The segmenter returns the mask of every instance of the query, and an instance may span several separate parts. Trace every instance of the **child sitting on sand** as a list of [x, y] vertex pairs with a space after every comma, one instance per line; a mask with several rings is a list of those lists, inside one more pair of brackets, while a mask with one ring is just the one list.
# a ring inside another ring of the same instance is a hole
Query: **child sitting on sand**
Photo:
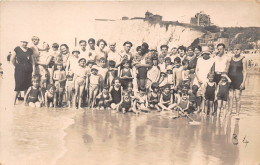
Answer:
[[57, 92], [58, 96], [57, 101], [59, 106], [63, 105], [62, 104], [63, 93], [64, 91], [66, 78], [66, 74], [64, 70], [62, 68], [62, 63], [58, 63], [57, 66], [57, 70], [54, 71], [53, 80], [55, 81], [55, 85]]
[[137, 94], [135, 98], [134, 107], [135, 112], [137, 113], [141, 111], [147, 112], [151, 111], [148, 108], [148, 102], [146, 92], [145, 90], [139, 90], [141, 91], [137, 92]]
[[55, 109], [56, 105], [56, 95], [55, 91], [56, 89], [54, 85], [50, 84], [47, 86], [47, 90], [45, 94], [45, 106], [48, 107], [54, 107]]
[[168, 83], [167, 86], [166, 84], [163, 88], [163, 91], [160, 97], [160, 99], [159, 104], [158, 104], [160, 108], [164, 111], [166, 110], [167, 112], [167, 110], [171, 111], [175, 106], [175, 104], [173, 104], [173, 94], [171, 93], [170, 86]]
[[110, 88], [110, 90], [109, 90], [112, 97], [111, 107], [112, 109], [116, 109], [121, 101], [121, 100], [123, 89], [121, 85], [119, 77], [117, 77], [113, 80], [112, 85]]
[[188, 90], [189, 86], [187, 85], [183, 85], [182, 90], [181, 96], [179, 102], [178, 102], [176, 110], [177, 110], [177, 114], [176, 117], [179, 117], [179, 112], [180, 110], [183, 114], [190, 113], [188, 112], [189, 108], [189, 99]]
[[158, 105], [160, 98], [159, 87], [158, 83], [153, 83], [151, 86], [152, 91], [148, 94], [148, 107], [154, 109], [154, 108], [158, 110], [159, 111], [160, 109]]
[[40, 86], [39, 85], [39, 81], [35, 80], [32, 81], [32, 86], [28, 89], [25, 95], [24, 102], [25, 105], [29, 104], [30, 107], [39, 107], [37, 108], [41, 107], [41, 105], [44, 101], [43, 96], [41, 92]]
[[99, 74], [98, 76], [98, 69], [96, 65], [93, 65], [91, 69], [91, 73], [89, 77], [89, 99], [88, 104], [90, 108], [94, 108], [95, 103], [96, 99], [96, 97], [98, 93], [99, 90], [103, 90], [100, 88], [102, 87], [101, 84], [102, 80], [100, 76]]
[[130, 111], [134, 111], [132, 106], [134, 105], [133, 103], [133, 99], [132, 99], [127, 91], [125, 91], [124, 90], [122, 99], [117, 108], [117, 112], [123, 111], [121, 112], [125, 113]]
[[109, 94], [109, 90], [108, 86], [106, 86], [102, 89], [104, 90], [96, 97], [98, 104], [99, 109], [103, 110], [104, 109], [110, 108], [110, 104], [112, 100], [112, 97], [110, 93]]
[[218, 103], [217, 114], [217, 118], [220, 117], [220, 112], [222, 108], [224, 111], [224, 116], [226, 116], [226, 112], [227, 112], [226, 108], [226, 104], [228, 99], [229, 90], [229, 86], [231, 82], [231, 80], [224, 72], [221, 76], [221, 79], [217, 87], [216, 92], [216, 99]]

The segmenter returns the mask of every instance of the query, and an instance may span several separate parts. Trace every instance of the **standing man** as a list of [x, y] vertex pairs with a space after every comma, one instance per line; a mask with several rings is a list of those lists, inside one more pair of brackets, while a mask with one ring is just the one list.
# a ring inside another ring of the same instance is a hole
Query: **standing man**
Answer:
[[79, 58], [86, 58], [84, 59], [88, 60], [88, 52], [86, 48], [87, 44], [88, 43], [84, 40], [80, 40], [79, 43], [80, 48], [79, 52], [80, 50]]
[[95, 49], [95, 39], [91, 38], [88, 40], [89, 49], [88, 50], [87, 60], [93, 60], [94, 62], [96, 54]]
[[121, 57], [116, 50], [116, 42], [110, 42], [109, 45], [109, 51], [107, 53], [107, 57], [108, 55], [107, 60], [109, 64], [109, 61], [114, 61], [115, 63], [116, 68], [120, 63], [120, 59]]
[[123, 45], [124, 46], [124, 50], [120, 51], [119, 54], [121, 57], [121, 58], [120, 62], [121, 60], [120, 64], [124, 59], [126, 59], [131, 62], [132, 62], [133, 56], [131, 52], [130, 53], [131, 48], [133, 45], [130, 41], [126, 41]]
[[225, 55], [225, 48], [226, 48], [224, 44], [222, 43], [221, 43], [217, 45], [217, 53], [215, 57], [214, 56], [215, 66], [215, 72], [214, 81], [218, 84], [221, 78], [221, 74], [223, 73], [227, 73], [229, 68], [230, 58], [226, 53]]
[[161, 45], [160, 47], [161, 51], [161, 56], [162, 54], [165, 58], [168, 54], [168, 48], [170, 48], [166, 45]]

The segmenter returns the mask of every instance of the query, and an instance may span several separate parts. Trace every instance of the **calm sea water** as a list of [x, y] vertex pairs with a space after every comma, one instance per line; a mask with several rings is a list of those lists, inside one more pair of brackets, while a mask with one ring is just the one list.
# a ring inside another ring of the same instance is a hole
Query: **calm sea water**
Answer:
[[[5, 84], [1, 79], [1, 111], [0, 162], [5, 165], [41, 165], [57, 164], [61, 165], [84, 164], [155, 164], [163, 164], [167, 165], [174, 164], [260, 164], [259, 154], [260, 142], [260, 84], [259, 86], [260, 75], [249, 75], [245, 90], [241, 98], [242, 102], [241, 119], [237, 121], [233, 116], [220, 120], [213, 118], [196, 116], [192, 116], [195, 120], [199, 121], [203, 124], [197, 126], [189, 125], [188, 119], [182, 118], [173, 120], [163, 116], [159, 116], [155, 113], [142, 115], [112, 113], [107, 111], [100, 111], [61, 109], [56, 110], [44, 108], [33, 109], [22, 105], [10, 106], [12, 89], [4, 88]], [[235, 134], [238, 138], [233, 138]]]

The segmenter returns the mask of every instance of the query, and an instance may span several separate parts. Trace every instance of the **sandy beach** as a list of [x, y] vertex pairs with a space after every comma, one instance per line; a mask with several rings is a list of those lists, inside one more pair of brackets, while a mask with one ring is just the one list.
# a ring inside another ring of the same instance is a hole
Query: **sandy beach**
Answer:
[[[160, 115], [156, 112], [137, 115], [131, 113], [125, 114], [97, 110], [51, 109], [46, 108], [34, 109], [25, 106], [20, 102], [15, 106], [11, 106], [12, 94], [12, 89], [4, 88], [6, 84], [11, 85], [9, 81], [1, 80], [1, 112], [0, 161], [2, 165], [38, 165], [55, 164], [59, 165], [98, 164], [111, 164], [115, 165], [128, 164], [225, 164], [246, 164], [251, 165], [260, 163], [258, 148], [260, 148], [260, 131], [259, 127], [260, 121], [260, 87], [259, 83], [260, 78], [260, 74], [253, 74], [248, 76], [246, 88], [242, 95], [242, 107], [240, 120], [236, 120], [233, 116], [218, 120], [214, 117], [195, 115], [190, 116], [201, 123], [201, 125], [190, 125], [188, 119], [184, 117], [176, 119], [171, 119], [164, 115]], [[235, 134], [238, 138], [233, 138]]]

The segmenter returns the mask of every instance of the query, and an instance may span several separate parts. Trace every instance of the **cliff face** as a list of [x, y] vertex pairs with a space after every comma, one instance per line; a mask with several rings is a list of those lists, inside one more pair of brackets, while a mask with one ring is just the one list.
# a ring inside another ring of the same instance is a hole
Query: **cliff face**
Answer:
[[[171, 49], [174, 45], [177, 46], [183, 45], [188, 46], [197, 38], [203, 35], [204, 33], [198, 29], [194, 29], [191, 27], [187, 27], [179, 25], [173, 25], [171, 24], [166, 27], [166, 25], [155, 24], [151, 24], [146, 21], [140, 20], [120, 20], [116, 21], [95, 21], [95, 34], [96, 38], [102, 38], [109, 42], [111, 41], [115, 41], [120, 44], [122, 44], [126, 41], [131, 41], [135, 48], [143, 42], [147, 42], [151, 46], [157, 46], [157, 51], [161, 44], [167, 44]], [[117, 45], [120, 46], [122, 45]]]

